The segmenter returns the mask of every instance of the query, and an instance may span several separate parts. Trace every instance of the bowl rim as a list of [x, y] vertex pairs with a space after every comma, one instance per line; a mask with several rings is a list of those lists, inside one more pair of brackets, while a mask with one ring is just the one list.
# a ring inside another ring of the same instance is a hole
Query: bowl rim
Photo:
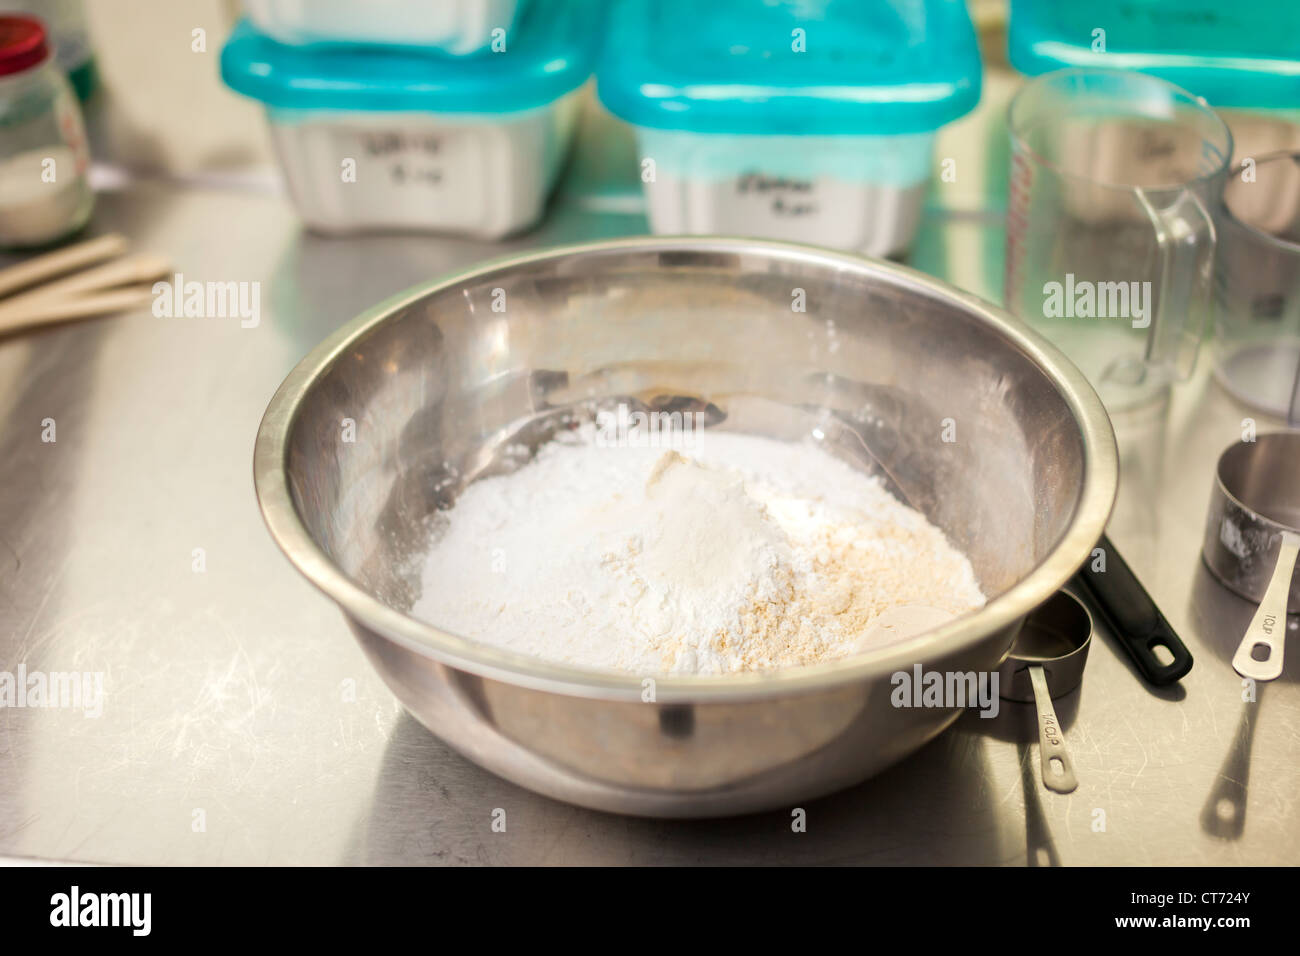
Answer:
[[[728, 236], [640, 236], [555, 246], [488, 260], [407, 289], [370, 308], [329, 335], [291, 370], [271, 399], [259, 426], [253, 457], [255, 493], [272, 538], [299, 572], [336, 603], [352, 622], [422, 656], [469, 673], [536, 690], [590, 698], [643, 702], [647, 681], [653, 681], [653, 702], [664, 704], [746, 700], [831, 689], [880, 678], [936, 656], [959, 653], [1015, 623], [1061, 588], [1077, 571], [1101, 537], [1113, 506], [1118, 484], [1118, 457], [1113, 427], [1099, 397], [1077, 367], [1045, 339], [996, 306], [929, 275], [895, 263], [804, 244]], [[1076, 418], [1084, 447], [1084, 476], [1077, 510], [1053, 549], [1020, 581], [976, 611], [909, 640], [836, 661], [720, 676], [621, 673], [546, 661], [465, 638], [385, 605], [352, 581], [315, 542], [292, 503], [287, 466], [288, 441], [310, 387], [356, 342], [378, 325], [424, 297], [509, 268], [575, 255], [686, 251], [762, 254], [921, 286], [924, 293], [947, 299], [993, 328], [1046, 373]]]

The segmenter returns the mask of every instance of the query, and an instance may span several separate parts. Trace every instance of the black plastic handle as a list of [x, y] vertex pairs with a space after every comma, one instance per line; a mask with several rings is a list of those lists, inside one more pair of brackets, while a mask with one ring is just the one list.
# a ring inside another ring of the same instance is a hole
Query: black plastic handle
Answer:
[[[1075, 579], [1103, 616], [1109, 629], [1124, 647], [1145, 679], [1155, 686], [1166, 686], [1179, 680], [1189, 672], [1193, 663], [1193, 657], [1110, 540], [1104, 535], [1099, 544], [1104, 553], [1104, 571], [1092, 569], [1092, 559], [1077, 573]], [[1172, 661], [1163, 664], [1155, 655], [1154, 649], [1163, 645], [1172, 655]]]

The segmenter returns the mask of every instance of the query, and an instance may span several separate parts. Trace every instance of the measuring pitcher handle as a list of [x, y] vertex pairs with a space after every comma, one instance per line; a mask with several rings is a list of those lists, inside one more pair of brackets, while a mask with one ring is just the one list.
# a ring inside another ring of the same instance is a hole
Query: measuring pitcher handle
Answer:
[[[1212, 301], [1212, 282], [1216, 237], [1213, 219], [1198, 195], [1193, 190], [1183, 190], [1172, 204], [1163, 209], [1156, 208], [1147, 193], [1138, 189], [1138, 198], [1155, 228], [1160, 257], [1157, 308], [1152, 316], [1148, 297], [1148, 313], [1145, 319], [1149, 326], [1144, 359], [1148, 367], [1165, 369], [1171, 381], [1185, 381], [1192, 373]], [[1135, 318], [1134, 328], [1145, 327]]]

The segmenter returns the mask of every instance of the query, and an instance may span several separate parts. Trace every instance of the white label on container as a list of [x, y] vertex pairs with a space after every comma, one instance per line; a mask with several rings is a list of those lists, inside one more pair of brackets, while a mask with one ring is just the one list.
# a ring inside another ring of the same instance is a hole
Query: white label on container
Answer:
[[340, 128], [335, 131], [331, 154], [357, 158], [356, 184], [343, 185], [353, 220], [420, 227], [477, 229], [483, 227], [489, 214], [487, 202], [490, 189], [501, 188], [493, 179], [494, 174], [484, 137], [493, 131], [466, 127], [393, 128]]
[[440, 189], [446, 185], [448, 164], [447, 157], [449, 150], [446, 136], [440, 132], [416, 132], [392, 130], [358, 133], [366, 166], [372, 168], [380, 168], [389, 186]]
[[[707, 199], [697, 194], [696, 201], [702, 200], [713, 208], [708, 216], [717, 226], [707, 231], [725, 231], [859, 249], [867, 235], [873, 219], [869, 216], [871, 191], [869, 187], [825, 177], [802, 179], [770, 174], [747, 173], [716, 185]], [[890, 213], [884, 212], [884, 220], [888, 221]]]
[[735, 181], [734, 189], [738, 197], [744, 197], [764, 205], [771, 215], [782, 218], [795, 218], [816, 215], [819, 211], [816, 183], [812, 180], [770, 176], [759, 173], [745, 173]]

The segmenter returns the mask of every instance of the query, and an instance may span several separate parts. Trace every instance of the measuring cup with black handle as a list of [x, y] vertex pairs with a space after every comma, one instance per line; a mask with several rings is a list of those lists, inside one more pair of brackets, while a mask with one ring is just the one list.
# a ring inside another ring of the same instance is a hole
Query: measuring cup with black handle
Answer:
[[[1077, 589], [1128, 653], [1143, 677], [1154, 686], [1166, 686], [1179, 680], [1190, 671], [1193, 661], [1192, 655], [1109, 539], [1104, 535], [1099, 544], [1105, 555], [1104, 570], [1093, 570], [1091, 561], [1076, 574]], [[1173, 657], [1166, 664], [1156, 656], [1155, 649], [1164, 646]]]

